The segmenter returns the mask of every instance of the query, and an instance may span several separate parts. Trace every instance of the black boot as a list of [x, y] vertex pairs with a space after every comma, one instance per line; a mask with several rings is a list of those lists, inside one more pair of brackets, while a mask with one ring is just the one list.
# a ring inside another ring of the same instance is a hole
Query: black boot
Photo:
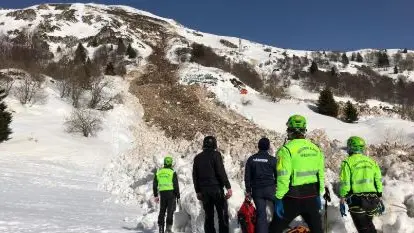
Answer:
[[159, 233], [164, 233], [164, 225], [159, 225]]
[[166, 229], [166, 233], [172, 233], [172, 225], [168, 225], [167, 223]]

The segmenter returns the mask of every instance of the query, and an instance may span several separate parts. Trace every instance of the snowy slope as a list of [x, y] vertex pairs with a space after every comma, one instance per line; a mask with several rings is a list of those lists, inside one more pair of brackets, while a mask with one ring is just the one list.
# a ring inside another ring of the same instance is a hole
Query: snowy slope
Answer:
[[[63, 126], [64, 119], [71, 113], [72, 107], [64, 101], [60, 99], [52, 84], [48, 83], [46, 88], [48, 95], [47, 103], [43, 105], [23, 106], [11, 96], [7, 100], [10, 109], [14, 111], [12, 127], [13, 131], [12, 139], [0, 144], [0, 184], [2, 191], [0, 198], [0, 232], [16, 233], [37, 232], [131, 232], [127, 229], [135, 226], [136, 222], [132, 224], [124, 221], [134, 217], [142, 211], [135, 206], [128, 206], [116, 204], [112, 201], [113, 197], [99, 188], [104, 166], [117, 154], [129, 149], [134, 145], [129, 126], [140, 119], [139, 111], [131, 106], [117, 105], [112, 111], [105, 113], [104, 128], [96, 138], [86, 138], [66, 133]], [[128, 84], [119, 79], [117, 83], [117, 90], [128, 91]]]

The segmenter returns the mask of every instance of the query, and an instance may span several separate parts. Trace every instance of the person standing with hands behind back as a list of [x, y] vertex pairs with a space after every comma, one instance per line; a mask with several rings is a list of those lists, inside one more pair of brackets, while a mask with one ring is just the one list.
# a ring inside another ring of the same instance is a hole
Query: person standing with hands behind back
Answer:
[[[204, 229], [205, 233], [215, 233], [214, 222], [214, 206], [217, 212], [219, 225], [219, 233], [229, 233], [229, 221], [227, 201], [232, 195], [231, 187], [225, 170], [221, 153], [217, 151], [217, 145], [216, 138], [212, 136], [208, 136], [204, 138], [203, 145], [203, 151], [194, 158], [193, 171], [193, 181], [198, 200], [202, 201], [203, 206], [205, 213], [205, 220]], [[224, 194], [223, 187], [227, 188], [227, 195]]]
[[273, 209], [274, 203], [274, 196], [276, 189], [276, 178], [277, 174], [276, 169], [276, 157], [269, 155], [270, 141], [268, 138], [263, 138], [259, 140], [258, 145], [259, 152], [249, 157], [246, 163], [245, 170], [245, 179], [246, 197], [253, 198], [256, 208], [257, 217], [256, 224], [256, 233], [265, 233], [269, 232], [269, 224], [267, 218], [272, 216], [267, 216], [266, 207], [270, 205]]
[[[166, 228], [166, 233], [172, 233], [173, 216], [176, 206], [176, 200], [180, 199], [180, 194], [177, 173], [172, 169], [173, 163], [173, 159], [170, 155], [164, 158], [164, 166], [162, 169], [158, 170], [154, 178], [153, 185], [153, 190], [156, 203], [160, 202], [160, 210], [158, 218], [159, 232], [164, 233], [165, 214], [167, 211]], [[158, 197], [158, 191], [160, 194], [161, 198]]]

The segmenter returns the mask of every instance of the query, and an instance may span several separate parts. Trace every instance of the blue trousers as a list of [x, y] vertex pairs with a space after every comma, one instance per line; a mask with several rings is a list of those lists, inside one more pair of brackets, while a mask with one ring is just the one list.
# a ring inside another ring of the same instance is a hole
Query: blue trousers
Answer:
[[267, 218], [266, 207], [270, 204], [272, 208], [271, 214], [272, 212], [273, 214], [273, 207], [275, 191], [275, 186], [266, 186], [268, 187], [253, 188], [252, 193], [253, 198], [256, 208], [256, 212], [257, 218], [255, 232], [258, 233], [268, 233], [269, 231], [269, 224]]

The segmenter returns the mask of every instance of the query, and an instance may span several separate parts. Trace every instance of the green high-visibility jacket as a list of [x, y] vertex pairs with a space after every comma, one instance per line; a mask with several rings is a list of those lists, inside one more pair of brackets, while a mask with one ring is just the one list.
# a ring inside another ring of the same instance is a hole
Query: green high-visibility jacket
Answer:
[[341, 165], [340, 180], [340, 196], [345, 197], [350, 194], [365, 193], [382, 193], [383, 189], [382, 182], [382, 177], [380, 169], [377, 163], [371, 158], [362, 154], [353, 154], [343, 161]]
[[322, 195], [324, 191], [324, 155], [318, 147], [307, 139], [295, 139], [290, 141], [278, 150], [277, 155], [278, 161], [276, 169], [277, 171], [277, 190], [275, 195], [277, 199], [281, 199], [291, 190], [300, 190], [301, 187], [307, 187], [310, 185], [319, 183], [319, 187], [316, 187], [316, 194]]
[[174, 190], [174, 184], [173, 180], [174, 172], [172, 169], [168, 168], [163, 168], [159, 170], [158, 170], [156, 174], [156, 177], [158, 185], [158, 191], [167, 191]]

